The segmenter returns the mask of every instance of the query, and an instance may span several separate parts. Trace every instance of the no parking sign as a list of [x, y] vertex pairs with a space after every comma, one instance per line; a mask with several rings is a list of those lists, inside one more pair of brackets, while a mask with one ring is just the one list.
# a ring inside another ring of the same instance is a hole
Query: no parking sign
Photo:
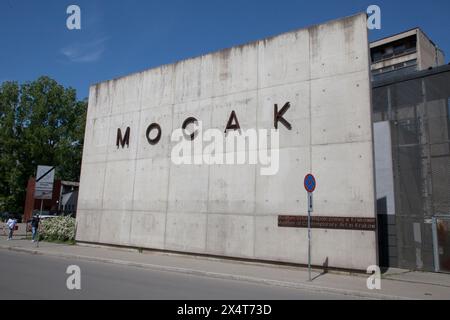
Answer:
[[308, 192], [308, 265], [309, 281], [312, 281], [311, 274], [311, 214], [313, 211], [313, 192], [315, 191], [317, 184], [314, 176], [315, 175], [309, 174], [305, 176], [304, 183], [305, 190]]
[[312, 193], [315, 191], [316, 187], [316, 180], [314, 176], [315, 175], [309, 174], [305, 176], [304, 182], [305, 190], [310, 193]]

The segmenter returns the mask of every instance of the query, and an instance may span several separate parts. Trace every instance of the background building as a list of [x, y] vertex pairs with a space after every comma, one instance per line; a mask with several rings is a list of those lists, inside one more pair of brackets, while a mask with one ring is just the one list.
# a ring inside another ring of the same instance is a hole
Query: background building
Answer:
[[450, 82], [449, 66], [442, 66], [445, 62], [444, 54], [421, 29], [417, 28], [371, 43], [371, 64], [373, 84], [374, 135], [377, 193], [377, 202], [380, 260], [382, 266], [421, 270], [450, 271], [450, 231], [449, 227], [450, 211], [450, 161], [449, 154], [450, 112], [449, 108]]
[[[42, 201], [42, 208], [43, 214], [62, 215], [75, 215], [77, 210], [78, 195], [79, 183], [57, 180], [54, 181], [52, 199]], [[32, 218], [34, 212], [40, 212], [41, 208], [41, 200], [34, 198], [35, 190], [35, 178], [30, 178], [28, 182], [23, 218], [22, 221], [25, 222]]]
[[445, 59], [444, 54], [424, 32], [419, 27], [405, 32], [372, 42], [370, 45], [371, 51], [371, 59], [372, 63], [371, 67], [373, 80], [377, 81], [398, 75], [408, 74], [416, 71], [425, 70], [431, 67], [435, 67], [445, 64]]

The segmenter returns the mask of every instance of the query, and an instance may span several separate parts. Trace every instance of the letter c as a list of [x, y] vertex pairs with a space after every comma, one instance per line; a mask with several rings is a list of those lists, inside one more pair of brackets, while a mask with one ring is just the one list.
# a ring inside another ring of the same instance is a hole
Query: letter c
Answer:
[[197, 137], [198, 133], [198, 131], [193, 132], [190, 136], [186, 133], [186, 129], [189, 124], [197, 124], [198, 122], [198, 120], [197, 119], [193, 117], [189, 117], [183, 122], [182, 126], [183, 134], [186, 140], [190, 140], [192, 141]]

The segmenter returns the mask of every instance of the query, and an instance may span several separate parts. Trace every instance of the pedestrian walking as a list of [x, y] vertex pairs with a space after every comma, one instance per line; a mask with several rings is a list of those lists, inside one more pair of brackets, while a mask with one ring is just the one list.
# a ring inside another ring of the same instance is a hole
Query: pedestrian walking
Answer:
[[7, 222], [7, 225], [9, 229], [8, 241], [11, 240], [12, 240], [13, 234], [14, 231], [18, 220], [10, 218]]
[[33, 243], [37, 241], [36, 238], [37, 235], [38, 237], [38, 232], [40, 220], [40, 217], [36, 215], [34, 216], [33, 217], [31, 222], [32, 232], [32, 241]]

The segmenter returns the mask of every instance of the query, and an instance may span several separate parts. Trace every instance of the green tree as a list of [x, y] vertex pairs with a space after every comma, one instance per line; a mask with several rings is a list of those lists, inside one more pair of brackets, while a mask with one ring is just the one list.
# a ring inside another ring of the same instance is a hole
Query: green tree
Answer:
[[7, 210], [15, 211], [19, 209], [17, 206], [17, 196], [23, 188], [20, 180], [21, 170], [21, 166], [18, 162], [18, 156], [19, 138], [21, 131], [16, 121], [20, 98], [20, 90], [19, 85], [15, 82], [5, 82], [0, 88], [0, 210], [4, 211]]
[[5, 82], [0, 87], [0, 166], [0, 210], [21, 213], [23, 208], [26, 191], [26, 185], [29, 178], [35, 175], [37, 165], [52, 165], [56, 167], [56, 178], [79, 182], [87, 105], [87, 101], [77, 101], [76, 92], [73, 88], [65, 88], [54, 80], [47, 77], [41, 77], [35, 81], [20, 85], [14, 82]]

